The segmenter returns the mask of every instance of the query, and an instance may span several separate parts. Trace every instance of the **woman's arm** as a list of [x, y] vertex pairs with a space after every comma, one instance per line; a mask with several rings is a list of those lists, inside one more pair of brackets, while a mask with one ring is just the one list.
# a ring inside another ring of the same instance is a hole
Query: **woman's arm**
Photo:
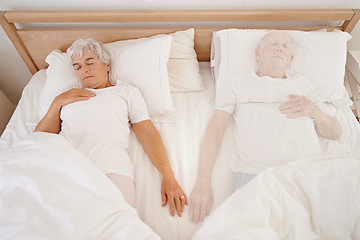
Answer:
[[60, 112], [62, 107], [68, 104], [76, 101], [87, 100], [95, 95], [94, 93], [88, 90], [84, 89], [76, 89], [74, 88], [63, 93], [57, 96], [54, 100], [50, 106], [48, 111], [41, 121], [38, 124], [35, 129], [35, 132], [45, 132], [57, 134], [61, 131], [61, 125]]
[[342, 131], [341, 126], [339, 122], [336, 118], [325, 113], [316, 105], [304, 96], [296, 95], [290, 95], [288, 101], [282, 104], [279, 109], [282, 114], [288, 114], [288, 118], [308, 117], [314, 120], [315, 129], [319, 135], [325, 138], [333, 140], [337, 140], [341, 137]]
[[161, 173], [162, 175], [161, 196], [162, 194], [162, 204], [164, 207], [168, 201], [171, 215], [174, 216], [175, 214], [175, 206], [178, 214], [181, 217], [184, 210], [184, 205], [189, 203], [182, 189], [176, 180], [173, 172], [163, 143], [160, 134], [150, 120], [145, 120], [131, 125], [139, 141], [142, 145], [146, 153], [150, 160]]

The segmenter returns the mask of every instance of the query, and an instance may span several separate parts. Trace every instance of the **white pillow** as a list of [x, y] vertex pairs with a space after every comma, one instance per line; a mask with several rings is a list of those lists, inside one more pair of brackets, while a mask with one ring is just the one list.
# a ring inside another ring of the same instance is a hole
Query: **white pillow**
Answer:
[[[144, 97], [148, 107], [150, 117], [156, 117], [174, 111], [171, 98], [167, 70], [167, 62], [169, 57], [171, 42], [171, 36], [166, 36], [150, 39], [143, 39], [139, 41], [130, 40], [117, 42], [115, 47], [111, 48], [111, 65], [110, 76], [114, 81], [119, 80], [129, 82], [140, 89]], [[53, 99], [59, 94], [69, 89], [76, 87], [81, 87], [80, 81], [77, 77], [71, 63], [71, 60], [66, 53], [62, 53], [58, 50], [54, 50], [46, 59], [49, 64], [47, 71], [47, 80], [40, 97], [41, 106], [40, 107], [40, 119], [45, 115]], [[114, 44], [109, 44], [110, 48]]]
[[[174, 111], [169, 91], [174, 92], [200, 91], [206, 89], [199, 71], [199, 67], [196, 54], [194, 48], [194, 28], [183, 31], [179, 31], [172, 34], [163, 34], [154, 36], [149, 38], [145, 38], [114, 42], [106, 44], [112, 55], [111, 73], [113, 78], [121, 78], [120, 73], [127, 76], [131, 76], [132, 83], [141, 89], [149, 108], [149, 114], [153, 121], [168, 121], [164, 114]], [[45, 115], [53, 99], [59, 94], [74, 87], [81, 87], [81, 83], [77, 79], [69, 58], [66, 53], [62, 53], [58, 50], [54, 50], [46, 59], [48, 64], [46, 85], [42, 91], [40, 99], [40, 119]], [[170, 57], [169, 61], [164, 59], [169, 57], [169, 36], [172, 36], [171, 42]], [[142, 53], [139, 49], [144, 50], [145, 46], [149, 47]], [[123, 63], [120, 65], [114, 64], [113, 61]], [[114, 60], [115, 55], [120, 59]], [[167, 70], [169, 77], [165, 76]], [[150, 64], [155, 68], [150, 69]], [[114, 79], [113, 84], [119, 79]], [[132, 68], [132, 72], [126, 70]], [[151, 40], [154, 38], [158, 38], [158, 40]], [[135, 51], [132, 56], [131, 51]], [[132, 77], [133, 73], [137, 77]]]
[[141, 39], [125, 41], [120, 41], [106, 45], [111, 56], [110, 71], [109, 75], [112, 81], [120, 81], [129, 83], [139, 88], [145, 99], [148, 109], [150, 117], [160, 116], [170, 112], [175, 111], [170, 94], [169, 79], [167, 69], [167, 61], [168, 63], [172, 37], [167, 35], [156, 38]]
[[[337, 31], [330, 32], [322, 31], [316, 31], [308, 32], [287, 30], [293, 40], [295, 48], [291, 70], [289, 74], [302, 74], [309, 78], [313, 83], [321, 101], [332, 101], [341, 99], [343, 95], [343, 84], [345, 69], [347, 46], [347, 42], [351, 37], [348, 33]], [[222, 86], [226, 85], [227, 79], [231, 76], [245, 75], [256, 68], [255, 50], [261, 38], [272, 30], [265, 30], [249, 29], [245, 30], [239, 29], [230, 29], [218, 31], [213, 33], [212, 52], [212, 59], [211, 59], [213, 75], [216, 81], [216, 91], [222, 91]]]
[[[197, 56], [194, 47], [194, 28], [191, 28], [183, 31], [178, 31], [172, 34], [161, 34], [157, 35], [147, 38], [143, 38], [128, 40], [125, 42], [134, 44], [145, 40], [167, 36], [171, 36], [172, 37], [170, 53], [169, 59], [167, 65], [167, 69], [169, 77], [170, 92], [186, 92], [201, 91], [205, 90], [205, 86], [203, 80], [199, 71], [199, 64], [197, 60]], [[110, 53], [116, 48], [124, 44], [124, 41], [115, 42], [106, 44]]]
[[39, 121], [43, 118], [47, 112], [51, 104], [55, 97], [64, 92], [73, 88], [81, 88], [81, 82], [77, 77], [75, 72], [70, 58], [67, 53], [63, 53], [59, 50], [54, 50], [49, 54], [45, 60], [49, 65], [46, 71], [47, 78], [46, 79], [45, 84], [41, 92], [39, 102]]
[[170, 55], [167, 67], [168, 67], [168, 71], [170, 84], [170, 88], [171, 92], [184, 92], [201, 91], [205, 90], [205, 86], [202, 78], [199, 71], [199, 65], [194, 47], [194, 28], [183, 31], [179, 31], [172, 34], [171, 33], [172, 39]]

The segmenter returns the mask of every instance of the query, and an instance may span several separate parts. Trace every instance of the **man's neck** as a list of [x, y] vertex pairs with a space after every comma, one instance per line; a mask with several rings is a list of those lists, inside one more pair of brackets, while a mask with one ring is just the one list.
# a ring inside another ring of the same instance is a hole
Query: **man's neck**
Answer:
[[256, 72], [256, 74], [260, 77], [268, 76], [274, 78], [285, 79], [286, 77], [286, 75], [284, 71], [279, 69], [258, 69]]

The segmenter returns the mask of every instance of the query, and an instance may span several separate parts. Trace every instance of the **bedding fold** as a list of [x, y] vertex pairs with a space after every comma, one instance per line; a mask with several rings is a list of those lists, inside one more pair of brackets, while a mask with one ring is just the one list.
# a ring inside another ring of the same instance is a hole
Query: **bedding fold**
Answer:
[[192, 240], [209, 239], [290, 239], [294, 240], [311, 239], [358, 239], [360, 235], [359, 227], [360, 207], [360, 194], [358, 190], [360, 186], [360, 158], [351, 158], [344, 155], [327, 155], [311, 158], [306, 158], [278, 167], [270, 168], [262, 172], [246, 185], [235, 192], [209, 217], [205, 221], [203, 225], [193, 236]]
[[129, 206], [124, 199], [121, 193], [104, 174], [83, 155], [75, 150], [62, 136], [46, 133], [34, 133], [0, 152], [0, 174], [1, 178], [0, 185], [0, 235], [2, 239], [160, 239], [138, 216], [135, 209]]

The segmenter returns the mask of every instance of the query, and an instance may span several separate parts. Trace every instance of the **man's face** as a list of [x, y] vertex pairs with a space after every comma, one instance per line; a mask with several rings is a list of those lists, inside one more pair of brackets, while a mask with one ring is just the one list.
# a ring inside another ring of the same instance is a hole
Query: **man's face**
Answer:
[[259, 64], [259, 68], [264, 67], [273, 67], [280, 68], [284, 70], [289, 66], [291, 62], [293, 57], [292, 52], [293, 44], [291, 38], [288, 33], [284, 32], [274, 32], [269, 34], [265, 37], [261, 46], [256, 51], [256, 58]]

